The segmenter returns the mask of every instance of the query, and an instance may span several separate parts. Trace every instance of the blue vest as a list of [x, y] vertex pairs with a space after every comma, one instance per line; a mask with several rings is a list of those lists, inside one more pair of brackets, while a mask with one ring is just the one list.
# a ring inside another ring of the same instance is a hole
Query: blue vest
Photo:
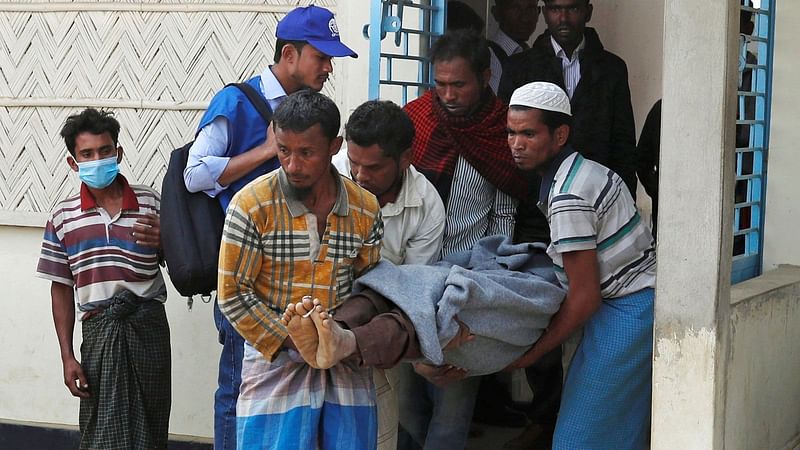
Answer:
[[[228, 146], [224, 156], [233, 157], [242, 154], [264, 142], [267, 134], [267, 124], [250, 101], [241, 90], [234, 86], [229, 86], [218, 92], [211, 101], [207, 110], [201, 120], [197, 132], [218, 117], [226, 117], [228, 125]], [[228, 206], [234, 194], [247, 184], [256, 178], [277, 169], [280, 165], [277, 156], [265, 162], [243, 177], [230, 184], [227, 189], [216, 195], [224, 212]], [[246, 82], [251, 85], [261, 94], [261, 88], [260, 76], [256, 76]]]

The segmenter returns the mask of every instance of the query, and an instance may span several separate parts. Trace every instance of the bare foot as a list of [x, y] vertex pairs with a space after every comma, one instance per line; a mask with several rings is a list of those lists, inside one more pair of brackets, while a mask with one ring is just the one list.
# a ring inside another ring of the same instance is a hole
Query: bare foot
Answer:
[[287, 308], [281, 320], [287, 328], [292, 341], [303, 359], [312, 367], [318, 368], [316, 358], [318, 347], [318, 334], [314, 323], [310, 317], [308, 317], [308, 312], [313, 310], [320, 302], [316, 299], [312, 300], [310, 296], [305, 296], [301, 301], [294, 304], [290, 303]]
[[311, 318], [315, 324], [318, 335], [318, 344], [316, 356], [316, 361], [319, 368], [324, 369], [330, 368], [337, 364], [342, 360], [356, 352], [356, 346], [355, 335], [349, 330], [344, 329], [335, 322], [322, 307], [317, 305], [311, 313]]

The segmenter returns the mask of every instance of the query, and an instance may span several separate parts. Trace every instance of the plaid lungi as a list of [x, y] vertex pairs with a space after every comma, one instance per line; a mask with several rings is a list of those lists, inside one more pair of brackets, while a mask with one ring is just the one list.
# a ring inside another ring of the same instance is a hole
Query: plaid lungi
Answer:
[[564, 386], [561, 404], [553, 441], [553, 450], [615, 450], [622, 449], [639, 450], [649, 447], [651, 404], [653, 330], [653, 289], [648, 288], [623, 297], [603, 300], [599, 309], [585, 324], [582, 338], [570, 366]]
[[242, 368], [242, 379], [237, 406], [237, 441], [239, 450], [315, 450], [374, 450], [376, 446], [377, 426], [375, 403], [375, 390], [372, 380], [372, 371], [368, 368], [361, 368], [351, 363], [341, 363], [327, 370], [320, 370], [309, 367], [295, 351], [280, 351], [272, 362], [268, 361], [246, 341]]
[[128, 291], [115, 295], [113, 303], [105, 310], [82, 323], [81, 366], [88, 380], [90, 397], [80, 399], [79, 425], [81, 432], [80, 448], [95, 450], [141, 450], [166, 449], [171, 399], [171, 363], [169, 327], [162, 302], [138, 299]]

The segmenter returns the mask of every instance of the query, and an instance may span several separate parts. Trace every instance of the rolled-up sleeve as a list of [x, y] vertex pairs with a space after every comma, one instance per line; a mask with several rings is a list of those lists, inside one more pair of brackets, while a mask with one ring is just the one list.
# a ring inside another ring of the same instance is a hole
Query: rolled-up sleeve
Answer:
[[200, 130], [190, 150], [184, 174], [184, 179], [187, 189], [191, 192], [203, 192], [214, 198], [228, 186], [221, 186], [218, 181], [231, 158], [225, 156], [228, 144], [228, 123], [225, 117], [219, 116]]

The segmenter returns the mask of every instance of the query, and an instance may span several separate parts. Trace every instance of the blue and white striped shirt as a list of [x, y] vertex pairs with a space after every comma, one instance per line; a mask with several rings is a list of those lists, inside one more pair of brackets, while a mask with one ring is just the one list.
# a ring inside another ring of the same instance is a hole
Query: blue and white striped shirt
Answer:
[[655, 256], [654, 241], [650, 230], [641, 217], [627, 188], [619, 176], [608, 168], [585, 158], [570, 147], [566, 147], [557, 156], [543, 176], [540, 191], [539, 206], [547, 218], [551, 232], [551, 242], [547, 254], [552, 258], [560, 283], [567, 289], [569, 282], [563, 269], [563, 254], [569, 252], [596, 249], [600, 274], [601, 296], [606, 299], [624, 296], [655, 285]]

